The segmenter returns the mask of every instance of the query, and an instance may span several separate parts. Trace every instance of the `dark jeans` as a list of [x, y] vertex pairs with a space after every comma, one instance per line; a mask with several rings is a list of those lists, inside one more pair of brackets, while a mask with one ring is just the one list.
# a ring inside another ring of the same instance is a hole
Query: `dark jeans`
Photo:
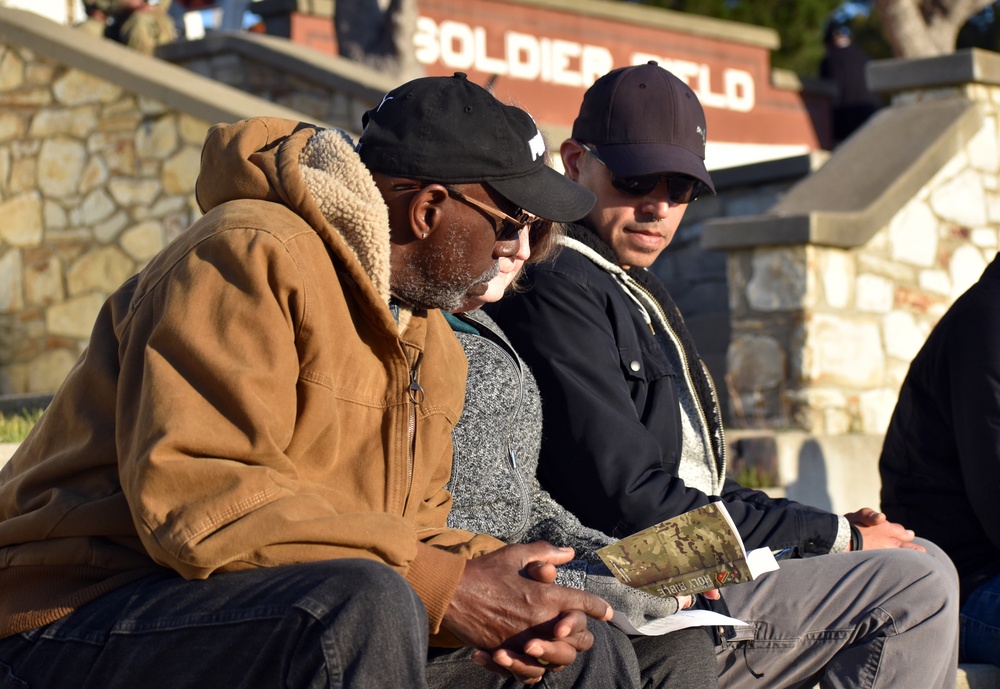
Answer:
[[[619, 630], [605, 623], [591, 620], [588, 626], [595, 639], [592, 649], [579, 655], [575, 663], [558, 673], [547, 673], [537, 687], [547, 689], [713, 689], [718, 686], [713, 641], [704, 628], [687, 629], [662, 636], [629, 638]], [[505, 679], [474, 666], [469, 658], [472, 652], [468, 649], [453, 650], [431, 649], [427, 670], [429, 687], [455, 689], [524, 689], [522, 685], [511, 679]]]
[[[169, 571], [150, 576], [105, 595], [45, 627], [0, 640], [0, 689], [230, 689], [407, 688], [510, 688], [523, 686], [475, 666], [468, 650], [446, 651], [432, 649], [428, 663], [427, 617], [422, 604], [407, 582], [387, 566], [367, 560], [337, 560], [212, 576], [204, 581], [187, 581]], [[596, 644], [561, 673], [548, 673], [540, 686], [596, 689], [671, 688], [694, 689], [711, 685], [691, 682], [691, 675], [714, 678], [714, 662], [703, 632], [642, 640], [635, 648], [625, 636], [605, 623], [591, 622]], [[645, 669], [640, 685], [639, 664]]]
[[353, 689], [396, 687], [423, 687], [428, 636], [425, 608], [406, 581], [386, 565], [364, 560], [338, 560], [212, 576], [204, 581], [189, 582], [170, 572], [153, 575], [105, 595], [48, 626], [0, 640], [0, 689], [198, 689], [233, 689], [349, 687]]
[[963, 662], [1000, 664], [1000, 575], [982, 585], [973, 592], [962, 607], [960, 618], [961, 630], [960, 634], [961, 644], [960, 658]]

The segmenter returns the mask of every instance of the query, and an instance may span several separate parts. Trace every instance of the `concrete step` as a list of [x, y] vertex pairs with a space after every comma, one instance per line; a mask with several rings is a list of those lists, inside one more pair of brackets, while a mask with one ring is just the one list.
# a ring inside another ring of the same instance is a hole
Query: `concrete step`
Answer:
[[960, 664], [956, 689], [1000, 689], [1000, 666], [989, 664]]

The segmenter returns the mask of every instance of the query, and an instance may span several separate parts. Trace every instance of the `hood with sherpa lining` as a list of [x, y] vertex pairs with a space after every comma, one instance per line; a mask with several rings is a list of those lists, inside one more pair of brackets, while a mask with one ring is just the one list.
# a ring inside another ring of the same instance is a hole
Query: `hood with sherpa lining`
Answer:
[[356, 282], [363, 286], [370, 280], [380, 302], [389, 303], [389, 226], [387, 209], [371, 175], [354, 151], [354, 144], [345, 132], [332, 129], [320, 129], [308, 124], [273, 118], [255, 118], [232, 124], [218, 124], [210, 129], [202, 153], [202, 166], [196, 185], [196, 194], [199, 205], [205, 213], [228, 201], [254, 199], [283, 203], [305, 220], [341, 258], [353, 257], [358, 263], [345, 261]]

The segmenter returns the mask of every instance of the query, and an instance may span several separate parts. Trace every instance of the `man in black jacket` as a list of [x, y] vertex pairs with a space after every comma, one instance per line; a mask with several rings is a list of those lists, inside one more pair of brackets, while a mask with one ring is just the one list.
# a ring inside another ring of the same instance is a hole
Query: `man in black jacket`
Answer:
[[528, 267], [524, 289], [489, 309], [538, 378], [543, 404], [543, 438], [539, 474], [544, 486], [587, 525], [621, 537], [714, 500], [724, 500], [748, 548], [765, 546], [788, 555], [780, 570], [722, 592], [731, 613], [749, 626], [732, 630], [718, 645], [720, 687], [763, 687], [805, 686], [820, 680], [837, 687], [954, 687], [957, 655], [957, 582], [953, 566], [934, 544], [914, 541], [914, 534], [870, 508], [840, 516], [747, 489], [725, 478], [724, 440], [716, 394], [680, 314], [663, 285], [646, 270], [670, 242], [690, 201], [715, 188], [705, 166], [705, 116], [694, 92], [672, 74], [652, 63], [616, 70], [599, 79], [586, 94], [571, 137], [560, 146], [566, 174], [596, 194], [598, 203], [580, 224], [571, 226], [555, 262]]
[[1000, 485], [1000, 255], [996, 256], [977, 283], [958, 299], [941, 319], [913, 361], [904, 382], [885, 439], [880, 461], [882, 507], [889, 518], [903, 520], [943, 548], [957, 565], [961, 584], [961, 659], [967, 662], [1000, 663], [1000, 502], [996, 488]]

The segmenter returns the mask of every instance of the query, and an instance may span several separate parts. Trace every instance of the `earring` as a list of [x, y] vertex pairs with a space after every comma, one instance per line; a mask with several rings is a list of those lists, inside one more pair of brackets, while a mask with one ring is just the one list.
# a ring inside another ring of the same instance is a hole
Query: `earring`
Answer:
[[424, 233], [423, 231], [421, 239], [425, 239], [429, 236], [428, 235], [425, 231]]

